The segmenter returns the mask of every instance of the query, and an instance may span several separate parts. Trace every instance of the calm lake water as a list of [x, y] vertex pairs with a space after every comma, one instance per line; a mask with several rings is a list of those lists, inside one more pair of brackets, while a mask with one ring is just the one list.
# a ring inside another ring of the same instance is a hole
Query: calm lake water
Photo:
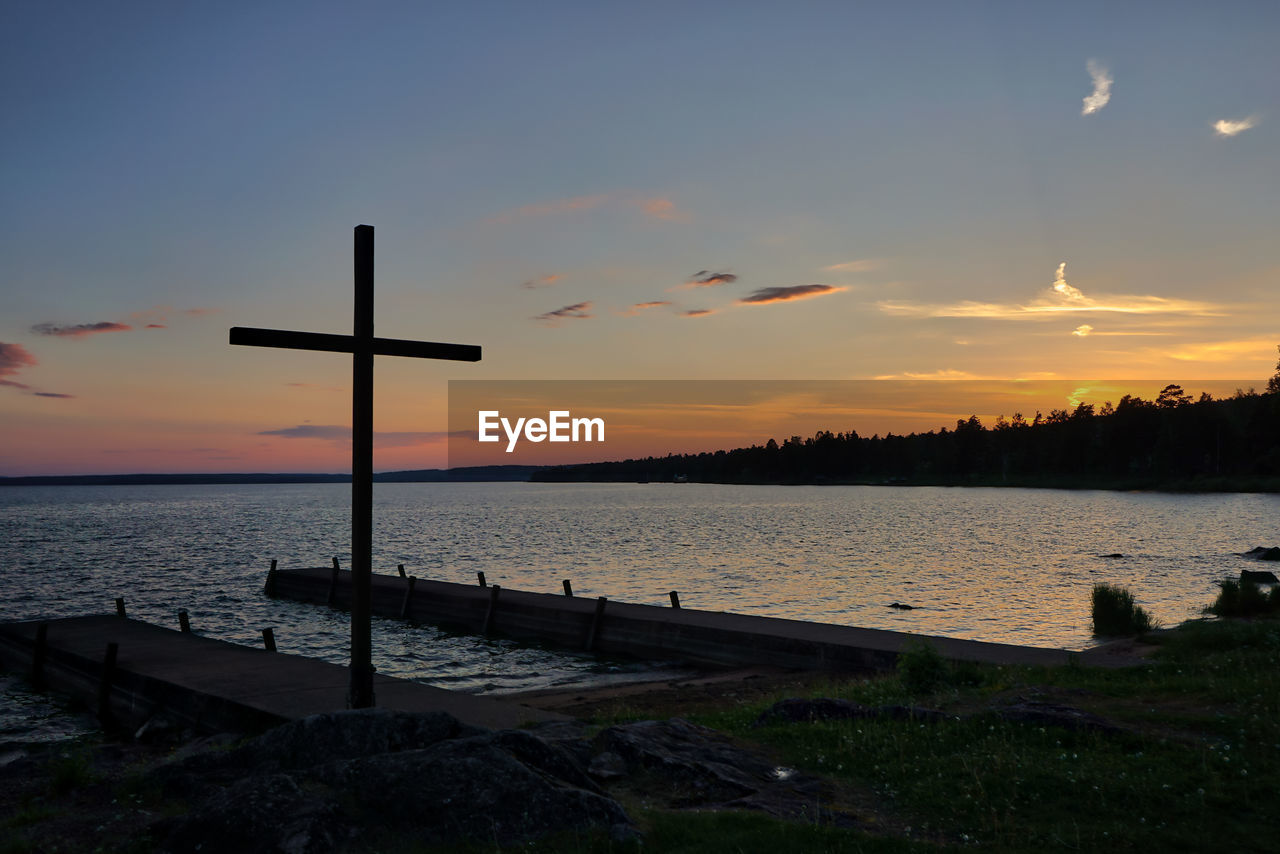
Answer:
[[[1252, 494], [1188, 495], [1009, 489], [736, 486], [691, 484], [375, 484], [375, 572], [395, 573], [396, 563], [419, 576], [474, 584], [477, 570], [505, 588], [557, 592], [568, 577], [578, 595], [666, 605], [668, 591], [678, 589], [683, 606], [1071, 649], [1090, 646], [1089, 600], [1092, 584], [1105, 580], [1131, 588], [1140, 603], [1167, 625], [1195, 615], [1214, 598], [1216, 580], [1252, 565], [1236, 554], [1256, 545], [1280, 545], [1280, 496]], [[261, 590], [271, 558], [283, 568], [327, 565], [335, 555], [349, 568], [349, 485], [11, 487], [0, 490], [0, 621], [113, 612], [113, 597], [125, 596], [130, 616], [176, 627], [176, 610], [186, 608], [196, 632], [258, 646], [262, 626], [273, 626], [280, 649], [340, 662], [347, 661], [348, 615], [319, 607], [266, 599]], [[554, 685], [631, 678], [644, 667], [474, 638], [374, 618], [375, 664], [381, 672], [463, 690], [497, 693]], [[9, 718], [0, 720], [0, 739], [56, 729], [57, 714], [9, 683], [3, 689]], [[916, 606], [911, 612], [890, 609], [892, 601]]]

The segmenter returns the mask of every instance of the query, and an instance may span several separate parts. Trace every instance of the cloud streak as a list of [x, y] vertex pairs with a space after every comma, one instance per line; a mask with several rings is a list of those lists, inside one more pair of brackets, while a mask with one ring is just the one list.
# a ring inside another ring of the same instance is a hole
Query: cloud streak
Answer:
[[538, 289], [553, 286], [564, 278], [562, 274], [548, 274], [523, 282], [520, 287], [524, 289]]
[[536, 320], [555, 324], [564, 319], [589, 319], [595, 316], [589, 312], [594, 304], [590, 301], [584, 301], [546, 312], [533, 318]]
[[1247, 130], [1254, 128], [1258, 122], [1257, 116], [1250, 116], [1245, 118], [1236, 120], [1220, 119], [1213, 123], [1213, 127], [1216, 135], [1228, 138], [1233, 137]]
[[718, 272], [702, 270], [694, 274], [685, 282], [667, 290], [674, 291], [719, 286], [736, 282], [739, 277], [735, 274], [727, 272]]
[[1114, 80], [1111, 76], [1109, 70], [1094, 59], [1089, 59], [1086, 64], [1086, 68], [1091, 78], [1093, 85], [1093, 91], [1083, 99], [1082, 115], [1087, 116], [1096, 113], [1108, 104], [1111, 97], [1111, 90]]
[[130, 331], [134, 328], [130, 325], [109, 321], [91, 323], [71, 324], [40, 323], [32, 326], [30, 331], [36, 334], [47, 336], [79, 338], [101, 333]]
[[876, 259], [863, 259], [853, 261], [834, 264], [821, 268], [821, 272], [868, 272], [878, 269], [882, 266], [881, 262]]
[[969, 301], [947, 304], [924, 304], [901, 301], [880, 301], [876, 306], [886, 314], [909, 317], [1001, 318], [1006, 319], [1047, 318], [1066, 313], [1181, 314], [1216, 316], [1223, 313], [1218, 306], [1202, 302], [1147, 295], [1108, 295], [1092, 298], [1066, 282], [1064, 261], [1057, 269], [1053, 283], [1047, 293], [1027, 304], [1010, 304]]
[[682, 312], [682, 317], [704, 317], [716, 313], [711, 309], [692, 309], [690, 310], [686, 310]]
[[797, 300], [826, 295], [846, 290], [848, 288], [821, 284], [810, 284], [806, 285], [769, 287], [756, 290], [751, 294], [738, 300], [742, 304], [755, 305]]
[[[279, 437], [289, 439], [312, 439], [329, 441], [341, 446], [350, 444], [352, 428], [339, 425], [304, 425], [258, 432], [254, 435]], [[447, 440], [452, 434], [447, 431], [409, 432], [384, 432], [374, 431], [374, 446], [380, 448], [405, 447], [437, 443]], [[469, 432], [458, 436], [471, 436]]]
[[634, 304], [622, 312], [625, 316], [635, 316], [649, 309], [670, 306], [673, 304], [669, 301], [659, 300], [639, 303]]
[[0, 342], [0, 385], [18, 388], [24, 390], [29, 390], [30, 387], [22, 383], [7, 378], [16, 375], [25, 368], [34, 366], [38, 363], [34, 356], [21, 345], [4, 342]]

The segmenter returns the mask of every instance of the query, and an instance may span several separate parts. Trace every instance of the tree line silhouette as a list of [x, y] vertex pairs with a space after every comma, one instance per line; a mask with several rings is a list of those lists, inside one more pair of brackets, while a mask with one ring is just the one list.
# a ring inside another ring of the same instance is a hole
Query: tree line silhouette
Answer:
[[817, 483], [861, 483], [1249, 490], [1280, 490], [1280, 363], [1265, 392], [1237, 390], [1233, 397], [1215, 399], [1205, 392], [1195, 399], [1177, 385], [1167, 385], [1152, 402], [1126, 394], [1116, 405], [1081, 403], [1073, 409], [997, 418], [992, 426], [983, 425], [975, 415], [958, 421], [954, 428], [906, 435], [860, 436], [856, 431], [830, 432], [729, 450], [557, 467], [534, 472], [532, 480], [547, 482], [592, 481], [676, 481], [784, 484]]

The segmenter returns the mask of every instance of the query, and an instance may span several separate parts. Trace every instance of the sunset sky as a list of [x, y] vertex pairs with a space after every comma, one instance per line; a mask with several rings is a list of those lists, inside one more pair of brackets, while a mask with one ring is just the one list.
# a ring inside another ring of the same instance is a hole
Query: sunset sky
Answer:
[[3, 98], [0, 216], [0, 475], [171, 471], [348, 471], [350, 357], [229, 346], [231, 325], [350, 333], [352, 227], [377, 227], [377, 334], [483, 346], [480, 364], [381, 358], [377, 364], [377, 470], [444, 466], [448, 380], [566, 380], [1133, 379], [1264, 383], [1275, 369], [1280, 333], [1280, 88], [1280, 5], [1273, 2], [531, 3], [5, 3], [0, 34]]

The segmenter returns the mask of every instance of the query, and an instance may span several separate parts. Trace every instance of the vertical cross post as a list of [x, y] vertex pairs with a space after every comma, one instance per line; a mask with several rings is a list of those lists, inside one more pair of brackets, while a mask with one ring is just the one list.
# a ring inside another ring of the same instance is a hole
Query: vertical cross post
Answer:
[[371, 628], [372, 478], [373, 450], [373, 380], [374, 230], [372, 226], [360, 225], [354, 231], [354, 341], [352, 393], [352, 552], [351, 659], [348, 706], [353, 709], [374, 707]]

